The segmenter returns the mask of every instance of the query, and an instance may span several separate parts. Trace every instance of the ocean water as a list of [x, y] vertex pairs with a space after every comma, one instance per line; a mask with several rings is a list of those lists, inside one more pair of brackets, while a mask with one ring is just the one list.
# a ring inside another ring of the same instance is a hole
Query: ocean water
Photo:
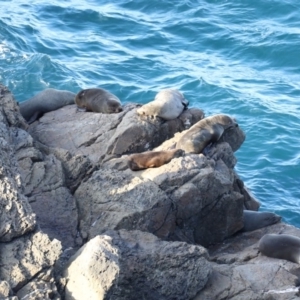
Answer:
[[204, 110], [207, 116], [219, 113], [229, 114], [235, 117], [246, 134], [246, 141], [236, 153], [238, 160], [236, 168], [239, 175], [261, 204], [261, 209], [275, 212], [281, 215], [284, 221], [300, 228], [300, 24], [300, 6], [298, 0], [253, 0], [249, 1], [235, 0], [183, 0], [179, 1], [167, 0], [116, 0], [112, 1], [94, 0], [58, 0], [47, 1], [1, 0], [0, 21], [0, 82], [8, 86], [18, 101], [23, 101], [48, 87], [76, 92], [83, 88], [102, 87], [117, 95], [124, 102], [148, 103], [160, 89], [171, 87], [180, 89], [193, 107], [198, 107]]

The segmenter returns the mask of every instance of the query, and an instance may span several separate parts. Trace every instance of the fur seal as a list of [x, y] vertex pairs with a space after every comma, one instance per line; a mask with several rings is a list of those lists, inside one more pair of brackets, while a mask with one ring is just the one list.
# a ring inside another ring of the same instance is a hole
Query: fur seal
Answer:
[[256, 211], [244, 210], [243, 213], [243, 220], [244, 226], [242, 230], [243, 231], [245, 232], [252, 231], [277, 223], [281, 220], [281, 216], [271, 212], [260, 212]]
[[20, 111], [22, 115], [29, 124], [33, 123], [35, 121], [43, 115], [44, 113], [56, 110], [64, 106], [74, 104], [74, 101], [76, 94], [65, 90], [57, 90], [52, 88], [48, 88], [29, 99], [23, 102], [19, 102]]
[[129, 157], [128, 161], [128, 165], [131, 170], [136, 171], [148, 168], [159, 167], [165, 164], [170, 162], [173, 158], [183, 156], [185, 152], [183, 150], [179, 149], [171, 149], [173, 150], [159, 151], [151, 151], [140, 153], [133, 154]]
[[182, 149], [188, 153], [194, 153], [198, 154], [202, 152], [205, 147], [209, 144], [218, 141], [226, 129], [237, 127], [238, 125], [235, 120], [228, 116], [220, 114], [221, 115], [216, 115], [205, 118], [199, 121], [186, 131], [179, 140], [176, 145], [176, 149]]
[[259, 250], [263, 255], [274, 258], [283, 259], [300, 264], [300, 238], [295, 236], [284, 234], [266, 234], [260, 239], [259, 244]]
[[154, 100], [148, 103], [137, 109], [137, 114], [141, 116], [145, 116], [143, 115], [154, 117], [159, 117], [165, 120], [171, 120], [176, 118], [182, 113], [184, 109], [186, 109], [189, 103], [184, 97], [182, 93], [175, 89], [164, 89], [157, 93]]
[[122, 111], [121, 103], [118, 97], [114, 95], [106, 90], [101, 88], [93, 88], [87, 89], [82, 90], [76, 95], [75, 100], [76, 105], [80, 108], [84, 108], [88, 111], [109, 114], [114, 113], [118, 113]]

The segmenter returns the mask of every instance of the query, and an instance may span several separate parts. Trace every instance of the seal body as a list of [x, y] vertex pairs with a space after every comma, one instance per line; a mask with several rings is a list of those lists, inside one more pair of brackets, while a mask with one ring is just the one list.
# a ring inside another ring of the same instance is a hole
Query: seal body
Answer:
[[92, 88], [90, 89], [86, 89], [82, 90], [76, 95], [75, 100], [76, 105], [80, 108], [84, 108], [88, 111], [108, 114], [122, 112], [122, 107], [119, 98], [106, 90], [101, 88]]
[[183, 156], [185, 152], [183, 150], [179, 149], [171, 149], [173, 150], [159, 151], [151, 151], [140, 153], [134, 154], [130, 156], [128, 161], [128, 165], [131, 170], [136, 171], [148, 168], [159, 167], [165, 164], [170, 162], [173, 158]]
[[300, 260], [300, 238], [291, 235], [283, 234], [266, 234], [260, 239], [259, 244], [259, 249], [262, 254], [269, 257], [288, 260], [289, 261], [294, 262], [299, 264]]
[[260, 212], [247, 210], [243, 210], [243, 220], [244, 226], [242, 230], [243, 231], [245, 232], [252, 231], [277, 223], [281, 220], [281, 217], [271, 212]]
[[176, 149], [182, 149], [188, 153], [193, 153], [200, 154], [207, 145], [218, 141], [226, 129], [227, 129], [239, 126], [232, 118], [226, 115], [220, 115], [216, 115], [205, 118], [199, 121], [190, 128], [186, 132], [179, 140], [176, 145]]
[[154, 100], [142, 106], [141, 108], [137, 109], [137, 114], [141, 116], [159, 117], [165, 120], [169, 120], [177, 118], [189, 104], [187, 100], [186, 100], [181, 92], [175, 89], [164, 89], [157, 93]]
[[67, 105], [74, 104], [74, 101], [76, 94], [65, 90], [58, 90], [50, 88], [39, 93], [33, 97], [23, 102], [19, 102], [20, 111], [22, 115], [29, 124], [35, 121], [43, 115], [44, 113], [59, 109], [60, 108]]

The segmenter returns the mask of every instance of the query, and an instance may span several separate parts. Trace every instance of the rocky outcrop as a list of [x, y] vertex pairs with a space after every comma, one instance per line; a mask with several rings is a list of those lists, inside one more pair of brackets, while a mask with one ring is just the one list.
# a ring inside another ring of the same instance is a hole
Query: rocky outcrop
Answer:
[[256, 210], [260, 207], [234, 170], [236, 160], [234, 153], [243, 143], [245, 136], [240, 127], [227, 131], [218, 143], [206, 149], [204, 154], [188, 154], [160, 167], [136, 172], [130, 170], [127, 165], [128, 154], [150, 150], [160, 150], [173, 149], [182, 133], [205, 115], [197, 108], [185, 110], [178, 118], [170, 121], [136, 117], [137, 104], [126, 104], [123, 112], [110, 115], [78, 112], [73, 104], [46, 114], [40, 119], [27, 127], [10, 92], [1, 85], [0, 140], [1, 167], [0, 187], [1, 191], [0, 234], [0, 298], [13, 299], [94, 299], [196, 299], [295, 299], [298, 283], [293, 283], [299, 277], [298, 264], [264, 257], [258, 253], [258, 241], [263, 234], [269, 232], [278, 233], [283, 232], [300, 236], [300, 230], [284, 224], [273, 225], [253, 232], [239, 233], [243, 226], [243, 209]]
[[[20, 158], [18, 155], [20, 149], [26, 146], [31, 138], [22, 138], [29, 135], [23, 130], [27, 127], [25, 121], [19, 113], [17, 105], [11, 94], [4, 86], [0, 85], [0, 99], [1, 103], [0, 116], [0, 188], [1, 192], [0, 203], [1, 208], [0, 215], [0, 260], [1, 264], [0, 273], [0, 295], [1, 299], [18, 299], [18, 296], [24, 299], [41, 299], [34, 296], [37, 291], [33, 284], [40, 286], [39, 293], [43, 294], [43, 299], [56, 299], [60, 298], [56, 288], [54, 277], [52, 273], [54, 265], [61, 253], [61, 243], [57, 240], [50, 240], [48, 236], [40, 231], [37, 222], [36, 216], [25, 194], [25, 190], [18, 162]], [[39, 157], [33, 148], [31, 157]]]
[[1, 106], [0, 115], [0, 158], [1, 156], [0, 165], [0, 186], [1, 200], [0, 223], [0, 242], [7, 242], [28, 232], [34, 229], [36, 225], [36, 218], [26, 198], [22, 193], [22, 185], [18, 168], [17, 161], [15, 157], [15, 148], [11, 140], [11, 134], [14, 129], [10, 127], [10, 123], [19, 124], [18, 119], [13, 117], [11, 112], [9, 112], [6, 103], [10, 103], [10, 107], [14, 108], [12, 104], [6, 99], [6, 94], [11, 95], [6, 89], [3, 89], [1, 95], [0, 101], [3, 101]]
[[181, 242], [167, 242], [160, 240], [153, 235], [145, 232], [119, 230], [121, 231], [108, 231], [104, 235], [95, 237], [82, 247], [71, 259], [65, 273], [68, 282], [66, 286], [66, 300], [77, 299], [149, 299], [160, 299], [164, 300], [171, 299], [191, 299], [205, 286], [211, 269], [206, 249], [200, 246], [191, 245]]
[[[237, 184], [237, 177], [233, 169], [236, 162], [232, 149], [238, 149], [246, 137], [240, 128], [232, 129], [227, 142], [221, 142], [209, 152], [208, 156], [191, 154], [173, 160], [169, 163], [159, 168], [136, 172], [129, 170], [126, 164], [127, 160], [126, 154], [150, 150], [160, 145], [157, 150], [173, 149], [182, 133], [177, 133], [189, 127], [203, 117], [203, 111], [196, 109], [187, 110], [177, 119], [165, 122], [159, 119], [139, 118], [136, 113], [136, 105], [131, 104], [126, 106], [122, 113], [109, 115], [77, 112], [75, 107], [67, 106], [58, 111], [47, 114], [31, 126], [29, 131], [40, 143], [49, 148], [61, 147], [73, 154], [83, 154], [89, 157], [94, 164], [101, 162], [100, 169], [94, 172], [90, 178], [79, 186], [74, 195], [77, 203], [79, 218], [79, 231], [84, 240], [88, 240], [110, 229], [144, 230], [167, 240], [177, 240], [200, 243], [205, 246], [221, 241], [242, 228], [242, 211], [248, 200], [242, 193], [243, 187]], [[89, 142], [77, 141], [88, 138]], [[217, 218], [218, 222], [211, 222]]]
[[65, 107], [59, 110], [45, 114], [39, 121], [31, 125], [29, 131], [33, 138], [43, 144], [53, 148], [61, 148], [69, 151], [73, 154], [78, 154], [87, 156], [95, 163], [102, 161], [103, 157], [120, 156], [124, 154], [146, 151], [150, 150], [159, 145], [164, 141], [174, 136], [176, 132], [186, 129], [199, 120], [204, 117], [204, 113], [198, 109], [193, 109], [185, 111], [179, 118], [166, 122], [159, 119], [138, 118], [136, 111], [138, 105], [134, 104], [126, 104], [122, 113], [114, 114], [103, 114], [79, 112], [75, 105]]

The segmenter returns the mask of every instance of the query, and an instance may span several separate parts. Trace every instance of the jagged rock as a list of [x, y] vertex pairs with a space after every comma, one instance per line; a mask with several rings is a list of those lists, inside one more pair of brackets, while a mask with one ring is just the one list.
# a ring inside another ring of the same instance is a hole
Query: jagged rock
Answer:
[[[167, 240], [178, 240], [198, 243], [205, 246], [218, 242], [240, 230], [243, 226], [242, 221], [242, 214], [244, 202], [250, 198], [245, 199], [242, 186], [237, 187], [235, 174], [233, 170], [236, 160], [230, 145], [226, 142], [219, 142], [211, 150], [208, 156], [192, 154], [188, 154], [184, 157], [174, 159], [169, 163], [158, 168], [152, 168], [137, 172], [130, 171], [126, 165], [127, 157], [125, 156], [105, 162], [101, 166], [101, 170], [95, 172], [93, 177], [79, 187], [75, 194], [79, 211], [80, 227], [82, 236], [89, 239], [110, 228], [115, 229], [123, 228], [128, 230], [137, 229], [147, 231]], [[240, 128], [229, 131], [240, 138], [229, 139], [234, 149], [238, 149], [246, 137]], [[173, 148], [177, 141], [183, 133], [177, 133], [174, 138], [170, 139], [154, 150], [163, 150]], [[156, 212], [159, 206], [160, 214]]]
[[15, 239], [9, 243], [4, 243], [0, 244], [0, 258], [1, 264], [0, 279], [8, 282], [14, 292], [16, 292], [26, 284], [41, 271], [52, 267], [59, 256], [61, 252], [61, 243], [57, 240], [50, 241], [47, 235], [40, 232], [36, 232]]
[[22, 193], [22, 187], [16, 158], [16, 150], [14, 144], [12, 143], [10, 134], [15, 129], [8, 127], [10, 123], [18, 125], [21, 121], [21, 117], [13, 116], [16, 108], [9, 102], [14, 101], [12, 97], [9, 97], [10, 101], [6, 98], [10, 95], [5, 92], [5, 97], [2, 96], [3, 94], [2, 86], [0, 86], [1, 90], [1, 101], [2, 102], [0, 113], [0, 130], [0, 187], [1, 199], [0, 222], [0, 242], [7, 242], [28, 232], [34, 229], [36, 225], [36, 218], [26, 198]]
[[248, 210], [252, 210], [256, 211], [259, 209], [260, 205], [259, 201], [256, 200], [249, 190], [245, 187], [243, 182], [235, 172], [235, 178], [234, 189], [240, 193], [244, 196], [244, 208]]
[[136, 229], [147, 231], [167, 240], [181, 240], [199, 243], [205, 246], [220, 241], [236, 232], [242, 228], [243, 195], [233, 190], [234, 178], [234, 172], [228, 168], [222, 160], [215, 161], [207, 159], [204, 155], [189, 154], [184, 157], [175, 158], [169, 163], [158, 168], [152, 168], [137, 172], [129, 170], [119, 171], [104, 168], [94, 173], [92, 177], [79, 187], [74, 195], [76, 199], [78, 208], [81, 235], [89, 239], [109, 229], [125, 229], [129, 230]]
[[65, 272], [67, 280], [65, 299], [112, 299], [150, 299], [179, 299], [192, 299], [206, 284], [210, 271], [210, 264], [207, 260], [206, 250], [202, 247], [180, 242], [165, 242], [146, 232], [121, 230], [119, 231], [109, 231], [101, 236], [97, 236], [91, 240], [77, 252], [71, 260]]
[[105, 155], [112, 156], [118, 156], [129, 153], [141, 152], [152, 149], [167, 139], [171, 138], [177, 131], [181, 131], [204, 117], [204, 113], [198, 109], [185, 110], [179, 118], [169, 121], [163, 121], [157, 117], [157, 119], [139, 118], [136, 113], [138, 105], [134, 104], [126, 104], [122, 113], [114, 114], [108, 114], [77, 112], [76, 107], [71, 105], [55, 111], [45, 114], [39, 121], [32, 124], [29, 130], [30, 134], [38, 141], [43, 144], [53, 148], [61, 148], [69, 151], [73, 154], [79, 154], [88, 156], [91, 161], [95, 163], [103, 159]]
[[11, 138], [16, 146], [16, 156], [18, 160], [19, 168], [24, 187], [24, 194], [27, 196], [32, 208], [36, 215], [38, 223], [43, 231], [49, 234], [49, 238], [55, 238], [61, 241], [64, 247], [73, 247], [76, 243], [78, 216], [75, 201], [68, 188], [66, 188], [65, 177], [65, 172], [61, 162], [53, 154], [45, 155], [34, 146], [33, 140], [29, 134], [22, 129], [16, 128], [11, 132]]
[[50, 269], [48, 271], [39, 273], [36, 277], [17, 292], [17, 296], [21, 299], [32, 300], [45, 300], [49, 299], [53, 300], [57, 300], [61, 299], [60, 295], [58, 294], [56, 284], [54, 278]]
[[212, 259], [212, 264], [213, 270], [206, 286], [195, 298], [195, 300], [210, 299], [218, 300], [225, 299], [231, 299], [238, 300], [242, 299], [253, 300], [261, 299], [266, 300], [286, 300], [299, 299], [299, 277], [300, 273], [298, 264], [283, 260], [275, 259], [260, 255], [258, 249], [258, 242], [263, 235], [269, 233], [278, 233], [294, 235], [300, 237], [300, 230], [295, 227], [280, 223], [251, 232], [243, 233], [227, 240], [223, 243], [210, 248], [209, 252]]
[[44, 153], [48, 155], [52, 154], [62, 163], [63, 169], [65, 176], [65, 183], [72, 193], [75, 191], [82, 181], [92, 173], [95, 169], [95, 167], [87, 156], [82, 155], [78, 154], [79, 155], [73, 155], [67, 150], [59, 148], [54, 148], [48, 147], [38, 142], [35, 142], [36, 147]]
[[19, 127], [27, 130], [28, 126], [25, 120], [20, 113], [20, 111], [19, 107], [12, 94], [8, 89], [8, 88], [3, 85], [0, 82], [0, 104], [1, 102], [0, 111], [0, 122], [3, 123], [8, 126]]
[[10, 286], [8, 282], [6, 281], [0, 281], [0, 299], [7, 299], [9, 297], [10, 291]]
[[171, 227], [175, 226], [171, 199], [154, 183], [150, 180], [142, 180], [132, 175], [122, 172], [115, 171], [107, 169], [102, 169], [94, 173], [89, 180], [81, 184], [74, 195], [77, 202], [78, 211], [80, 223], [79, 227], [81, 234], [84, 238], [90, 239], [103, 232], [109, 229], [118, 229], [124, 228], [129, 230], [138, 229], [150, 232], [154, 232], [159, 236], [167, 237]]

